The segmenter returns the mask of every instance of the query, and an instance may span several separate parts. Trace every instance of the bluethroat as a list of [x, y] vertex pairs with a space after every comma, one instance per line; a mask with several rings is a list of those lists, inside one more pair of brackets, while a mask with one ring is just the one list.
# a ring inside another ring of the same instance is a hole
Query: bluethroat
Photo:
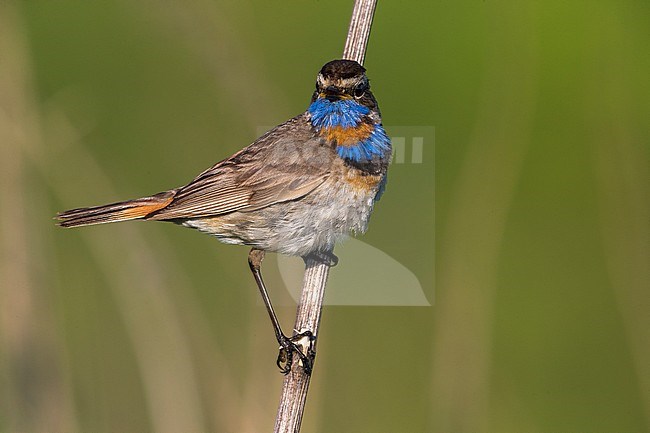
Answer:
[[277, 365], [285, 375], [291, 369], [293, 353], [297, 354], [305, 371], [310, 373], [313, 354], [303, 353], [295, 343], [304, 337], [312, 337], [309, 332], [288, 337], [284, 334], [271, 304], [260, 269], [266, 251], [302, 257], [314, 257], [334, 265], [338, 259], [332, 253], [335, 243], [354, 233], [365, 233], [374, 204], [384, 191], [388, 166], [391, 158], [391, 143], [382, 125], [379, 107], [372, 93], [363, 66], [352, 60], [333, 60], [324, 65], [318, 75], [310, 106], [305, 112], [268, 131], [250, 145], [202, 172], [187, 185], [150, 196], [101, 206], [69, 210], [56, 215], [61, 227], [73, 227], [138, 219], [171, 222], [210, 234], [225, 243], [251, 246], [248, 262], [272, 322], [280, 348]]

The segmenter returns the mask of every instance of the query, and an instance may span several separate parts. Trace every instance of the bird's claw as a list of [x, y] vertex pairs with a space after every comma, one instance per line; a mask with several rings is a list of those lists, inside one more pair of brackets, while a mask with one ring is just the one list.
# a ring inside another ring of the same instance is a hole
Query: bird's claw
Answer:
[[339, 261], [339, 259], [333, 252], [329, 251], [316, 251], [318, 252], [313, 252], [306, 256], [303, 260], [311, 259], [325, 264], [330, 267], [333, 267], [337, 265]]
[[[280, 347], [278, 357], [276, 363], [282, 373], [286, 375], [291, 371], [294, 353], [300, 358], [299, 362], [306, 375], [311, 375], [315, 353], [313, 349], [313, 334], [309, 331], [304, 332], [290, 337], [283, 336], [279, 339]], [[306, 348], [306, 353], [302, 351]]]

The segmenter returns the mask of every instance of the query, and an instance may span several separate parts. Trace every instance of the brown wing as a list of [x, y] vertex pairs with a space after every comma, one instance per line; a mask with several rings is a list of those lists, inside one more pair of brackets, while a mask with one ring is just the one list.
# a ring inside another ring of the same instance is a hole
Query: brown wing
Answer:
[[297, 199], [309, 193], [323, 183], [328, 176], [335, 154], [332, 148], [326, 146], [322, 139], [316, 138], [305, 115], [301, 115], [271, 130], [250, 145], [231, 157], [218, 163], [202, 173], [186, 186], [177, 190], [170, 204], [148, 216], [147, 219], [158, 220], [195, 218], [213, 216], [238, 211], [250, 211], [281, 202]]

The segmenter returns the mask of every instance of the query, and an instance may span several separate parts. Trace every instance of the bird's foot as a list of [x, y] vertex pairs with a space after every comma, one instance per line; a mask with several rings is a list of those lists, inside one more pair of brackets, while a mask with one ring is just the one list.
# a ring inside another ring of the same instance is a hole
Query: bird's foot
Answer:
[[311, 259], [325, 264], [331, 267], [335, 267], [338, 263], [339, 259], [333, 252], [329, 251], [317, 251], [311, 253], [303, 258], [303, 260]]
[[277, 340], [280, 344], [280, 349], [276, 363], [282, 373], [286, 375], [291, 371], [294, 353], [300, 358], [299, 362], [306, 375], [311, 375], [315, 354], [313, 346], [314, 337], [311, 331], [307, 331], [288, 337], [283, 335]]

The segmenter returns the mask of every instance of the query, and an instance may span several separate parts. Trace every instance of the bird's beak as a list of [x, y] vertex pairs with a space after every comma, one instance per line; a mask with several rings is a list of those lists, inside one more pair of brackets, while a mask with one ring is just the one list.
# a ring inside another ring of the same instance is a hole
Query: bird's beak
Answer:
[[319, 93], [319, 98], [324, 98], [331, 102], [335, 102], [342, 99], [349, 99], [349, 96], [342, 92], [337, 88], [333, 86], [329, 86]]

